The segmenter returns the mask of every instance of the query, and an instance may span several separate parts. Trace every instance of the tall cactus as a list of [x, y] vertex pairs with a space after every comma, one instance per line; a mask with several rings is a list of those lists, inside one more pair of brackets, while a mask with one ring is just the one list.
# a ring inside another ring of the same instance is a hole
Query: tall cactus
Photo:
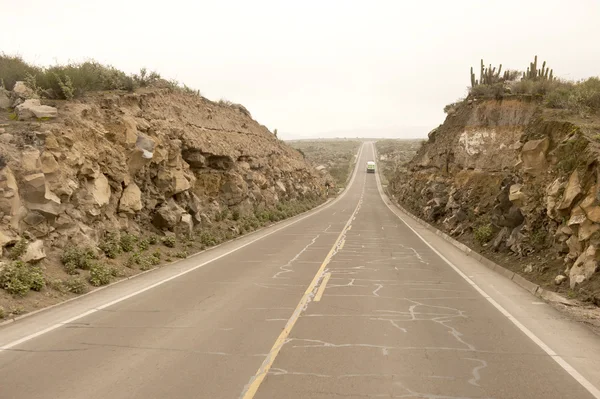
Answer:
[[471, 67], [470, 71], [471, 83], [471, 87], [475, 87], [477, 85], [477, 81], [476, 81], [474, 72], [473, 71], [473, 67]]
[[484, 62], [482, 58], [481, 60], [480, 73], [480, 77], [479, 82], [482, 84], [484, 84]]

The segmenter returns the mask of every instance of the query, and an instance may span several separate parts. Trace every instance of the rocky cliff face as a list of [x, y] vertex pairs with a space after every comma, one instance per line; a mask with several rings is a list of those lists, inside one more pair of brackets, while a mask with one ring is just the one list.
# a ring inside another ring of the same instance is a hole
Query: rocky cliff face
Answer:
[[413, 159], [408, 173], [398, 174], [391, 182], [390, 189], [397, 200], [416, 214], [496, 260], [548, 288], [552, 287], [600, 303], [600, 278], [597, 273], [600, 238], [600, 196], [598, 156], [600, 126], [594, 118], [583, 119], [543, 108], [532, 99], [514, 98], [502, 100], [466, 101], [451, 109], [445, 123], [429, 134], [429, 139]]
[[263, 126], [254, 121], [244, 107], [233, 104], [215, 103], [196, 95], [160, 88], [144, 89], [134, 93], [107, 92], [90, 94], [84, 100], [41, 105], [23, 85], [18, 84], [12, 93], [0, 92], [3, 107], [0, 125], [0, 244], [6, 258], [13, 250], [15, 244], [27, 239], [29, 249], [35, 243], [35, 259], [20, 259], [38, 261], [49, 255], [72, 245], [98, 247], [108, 232], [126, 232], [141, 237], [153, 234], [191, 238], [227, 221], [226, 229], [231, 237], [270, 221], [284, 218], [321, 202], [327, 177], [305, 162], [301, 154], [281, 142]]

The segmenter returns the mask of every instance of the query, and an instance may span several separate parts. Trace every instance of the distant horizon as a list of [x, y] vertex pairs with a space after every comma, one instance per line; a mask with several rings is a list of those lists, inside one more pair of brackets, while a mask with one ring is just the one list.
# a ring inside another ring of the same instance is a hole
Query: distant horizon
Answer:
[[427, 138], [428, 133], [440, 123], [427, 126], [408, 126], [386, 127], [367, 128], [347, 129], [333, 130], [316, 133], [309, 133], [279, 132], [279, 137], [285, 141], [325, 139], [391, 139], [422, 139]]

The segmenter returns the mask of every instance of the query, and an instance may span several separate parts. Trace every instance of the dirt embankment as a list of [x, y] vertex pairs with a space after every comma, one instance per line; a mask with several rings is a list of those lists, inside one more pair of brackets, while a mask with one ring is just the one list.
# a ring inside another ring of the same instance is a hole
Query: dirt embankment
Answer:
[[414, 213], [494, 260], [544, 287], [600, 305], [600, 275], [597, 271], [600, 257], [600, 168], [598, 164], [600, 128], [600, 119], [592, 117], [581, 118], [541, 107], [535, 100], [516, 97], [502, 100], [471, 100], [462, 102], [451, 109], [445, 122], [429, 134], [429, 138], [410, 163], [409, 169], [392, 177], [389, 188], [395, 199]]
[[324, 201], [325, 181], [328, 177], [306, 162], [300, 153], [284, 144], [263, 126], [254, 121], [244, 107], [235, 104], [215, 103], [196, 95], [166, 88], [141, 89], [134, 93], [118, 92], [96, 92], [76, 101], [53, 101], [40, 104], [24, 84], [18, 84], [12, 92], [0, 91], [0, 247], [3, 259], [0, 265], [0, 318], [16, 314], [65, 299], [117, 278], [131, 275], [165, 261], [180, 257], [306, 210]]

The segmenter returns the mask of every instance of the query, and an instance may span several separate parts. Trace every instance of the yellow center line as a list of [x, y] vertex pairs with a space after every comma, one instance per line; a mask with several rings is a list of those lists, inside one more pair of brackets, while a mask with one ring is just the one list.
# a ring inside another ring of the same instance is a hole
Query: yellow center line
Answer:
[[246, 391], [241, 395], [240, 399], [253, 399], [260, 386], [271, 368], [277, 356], [290, 334], [292, 329], [303, 311], [312, 298], [315, 289], [327, 265], [333, 256], [338, 250], [340, 244], [346, 232], [350, 230], [351, 224], [362, 203], [363, 190], [361, 197], [355, 209], [319, 268], [314, 277], [291, 316], [260, 367], [246, 388]]
[[315, 302], [319, 302], [320, 301], [326, 287], [326, 285], [331, 276], [331, 272], [330, 274], [329, 272], [325, 274], [320, 286], [318, 290], [314, 300]]

